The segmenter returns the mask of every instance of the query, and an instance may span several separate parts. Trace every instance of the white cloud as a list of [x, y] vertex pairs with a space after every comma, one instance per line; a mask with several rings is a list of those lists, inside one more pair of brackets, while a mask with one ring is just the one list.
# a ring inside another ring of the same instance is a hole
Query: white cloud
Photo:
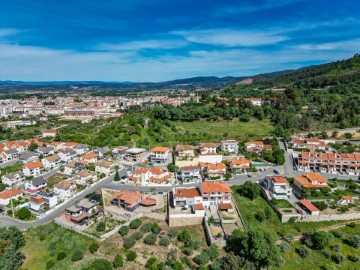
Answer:
[[250, 48], [241, 49], [237, 48], [229, 48], [225, 50], [192, 50], [186, 56], [172, 55], [154, 55], [150, 57], [142, 57], [135, 53], [114, 51], [81, 52], [66, 50], [54, 50], [48, 48], [0, 44], [0, 80], [48, 81], [53, 80], [93, 80], [116, 81], [159, 81], [197, 76], [215, 75], [220, 76], [245, 76], [292, 68], [296, 68], [316, 62], [320, 63], [343, 59], [351, 56], [359, 50], [355, 48], [345, 51], [321, 51], [305, 50], [290, 47], [272, 52]]
[[173, 34], [182, 36], [186, 39], [191, 42], [206, 44], [217, 45], [230, 46], [228, 47], [241, 46], [248, 47], [266, 45], [278, 43], [290, 39], [287, 36], [279, 34], [275, 32], [267, 31], [260, 31], [256, 30], [252, 31], [235, 30], [229, 29], [210, 29], [208, 30], [201, 30], [179, 31], [174, 31], [170, 33]]
[[297, 49], [311, 51], [351, 51], [358, 50], [360, 47], [360, 38], [349, 40], [344, 41], [332, 42], [325, 43], [311, 44], [302, 44], [294, 46], [293, 47]]
[[184, 40], [160, 40], [152, 39], [150, 40], [134, 41], [125, 43], [115, 44], [111, 44], [105, 43], [100, 45], [95, 48], [98, 50], [119, 51], [125, 50], [123, 51], [136, 51], [144, 49], [171, 49], [180, 48], [185, 46], [188, 45], [188, 42]]
[[18, 33], [19, 31], [17, 29], [9, 28], [0, 28], [0, 38], [5, 37], [12, 36]]
[[224, 17], [230, 15], [242, 14], [247, 13], [251, 13], [259, 11], [277, 8], [291, 4], [296, 2], [305, 1], [303, 0], [267, 0], [262, 3], [255, 3], [251, 1], [247, 3], [243, 3], [235, 6], [225, 6], [219, 7], [214, 10], [214, 13], [215, 17]]

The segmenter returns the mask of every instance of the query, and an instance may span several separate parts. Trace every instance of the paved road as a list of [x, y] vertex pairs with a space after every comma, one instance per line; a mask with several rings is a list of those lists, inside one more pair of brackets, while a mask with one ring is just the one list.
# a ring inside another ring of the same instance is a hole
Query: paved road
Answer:
[[75, 202], [80, 200], [84, 198], [86, 194], [88, 194], [92, 192], [94, 192], [100, 188], [105, 186], [112, 182], [114, 177], [114, 173], [108, 177], [97, 183], [85, 192], [76, 196], [72, 198], [66, 202], [59, 208], [49, 214], [43, 218], [35, 221], [29, 222], [22, 222], [4, 215], [0, 217], [0, 226], [15, 226], [19, 228], [20, 229], [27, 229], [27, 228], [36, 226], [48, 223], [52, 221], [53, 220], [68, 207], [74, 204], [75, 204]]
[[0, 163], [0, 169], [5, 167], [10, 166], [18, 162], [19, 162], [18, 158], [14, 159], [13, 160], [2, 163]]

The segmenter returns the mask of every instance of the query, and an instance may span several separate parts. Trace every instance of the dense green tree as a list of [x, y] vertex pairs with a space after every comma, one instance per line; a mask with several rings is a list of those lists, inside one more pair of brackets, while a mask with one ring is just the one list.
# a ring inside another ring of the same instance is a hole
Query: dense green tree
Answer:
[[237, 186], [236, 187], [237, 192], [241, 195], [252, 200], [256, 198], [260, 195], [260, 188], [257, 184], [250, 181], [246, 181], [243, 185]]
[[20, 219], [22, 220], [26, 220], [30, 219], [31, 215], [32, 215], [29, 209], [24, 207], [20, 209], [15, 212], [15, 216]]

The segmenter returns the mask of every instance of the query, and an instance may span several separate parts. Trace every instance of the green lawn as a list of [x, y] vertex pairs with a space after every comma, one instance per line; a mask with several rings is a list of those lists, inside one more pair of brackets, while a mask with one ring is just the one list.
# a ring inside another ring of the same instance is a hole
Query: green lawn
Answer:
[[48, 187], [53, 187], [53, 185], [54, 185], [68, 178], [66, 177], [68, 176], [62, 175], [64, 174], [60, 174], [56, 173], [58, 174], [52, 175], [52, 176], [48, 178], [47, 183], [48, 183]]
[[[54, 260], [55, 264], [51, 269], [56, 270], [71, 269], [74, 264], [71, 260], [71, 256], [76, 249], [80, 249], [84, 251], [85, 256], [89, 253], [88, 249], [89, 245], [93, 240], [85, 236], [68, 229], [66, 229], [54, 223], [49, 224], [29, 229], [25, 234], [26, 244], [22, 251], [27, 256], [21, 269], [26, 269], [30, 270], [34, 269], [46, 269], [46, 262], [51, 259]], [[59, 252], [64, 252], [68, 255], [65, 259], [59, 261], [55, 258]]]
[[291, 223], [281, 223], [281, 222], [277, 214], [272, 210], [272, 217], [268, 220], [262, 221], [258, 221], [255, 217], [255, 213], [259, 211], [264, 210], [268, 205], [265, 199], [260, 196], [252, 201], [251, 200], [241, 196], [236, 192], [236, 186], [232, 187], [233, 192], [233, 196], [237, 204], [245, 223], [246, 228], [252, 228], [256, 227], [260, 228], [264, 230], [273, 232], [280, 238], [283, 236], [294, 236], [306, 232], [335, 224], [344, 223], [343, 221], [311, 222], [307, 223], [303, 222]]
[[260, 121], [256, 119], [252, 119], [248, 122], [241, 122], [237, 120], [227, 121], [226, 120], [208, 121], [204, 120], [192, 122], [175, 122], [176, 126], [190, 133], [205, 133], [215, 140], [224, 139], [223, 135], [226, 133], [228, 134], [228, 138], [239, 140], [262, 139], [262, 138], [270, 135], [273, 130], [273, 126], [269, 120], [264, 120]]
[[[282, 254], [286, 264], [279, 268], [274, 267], [274, 269], [290, 270], [294, 270], [325, 269], [359, 269], [359, 263], [352, 262], [347, 257], [343, 264], [337, 266], [332, 260], [327, 258], [323, 255], [323, 251], [311, 250], [311, 254], [307, 259], [302, 259], [296, 252], [296, 248], [302, 245], [298, 242], [291, 243], [291, 251]], [[332, 255], [334, 255], [336, 252], [330, 248], [338, 243], [341, 246], [340, 253], [348, 257], [350, 255], [355, 255], [360, 256], [360, 249], [357, 249], [350, 246], [343, 240], [334, 237], [334, 238], [331, 242], [329, 247], [324, 249]], [[350, 236], [360, 234], [360, 225], [356, 225], [355, 229], [347, 226], [338, 229], [338, 231], [342, 231], [345, 235], [345, 239]], [[325, 268], [326, 267], [333, 267], [335, 268]]]
[[17, 163], [6, 167], [2, 169], [1, 170], [0, 177], [4, 175], [12, 172], [21, 171], [22, 169], [22, 165]]

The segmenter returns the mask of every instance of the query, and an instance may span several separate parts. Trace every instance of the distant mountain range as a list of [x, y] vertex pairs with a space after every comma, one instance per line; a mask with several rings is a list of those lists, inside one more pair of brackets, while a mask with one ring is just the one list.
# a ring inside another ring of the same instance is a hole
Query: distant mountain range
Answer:
[[8, 81], [0, 81], [0, 86], [5, 87], [18, 87], [22, 88], [27, 87], [51, 88], [72, 87], [76, 86], [80, 87], [93, 87], [110, 89], [129, 90], [135, 89], [142, 90], [160, 90], [171, 89], [169, 90], [184, 89], [192, 90], [199, 89], [211, 89], [223, 87], [229, 85], [248, 84], [253, 83], [265, 86], [275, 86], [293, 84], [297, 86], [310, 87], [320, 87], [337, 83], [343, 83], [360, 82], [360, 55], [357, 54], [350, 58], [345, 60], [319, 65], [306, 67], [295, 70], [287, 70], [250, 76], [236, 77], [229, 76], [227, 77], [205, 76], [173, 80], [155, 83], [149, 82], [136, 83], [127, 81], [121, 82], [85, 81], [60, 81], [38, 82]]

